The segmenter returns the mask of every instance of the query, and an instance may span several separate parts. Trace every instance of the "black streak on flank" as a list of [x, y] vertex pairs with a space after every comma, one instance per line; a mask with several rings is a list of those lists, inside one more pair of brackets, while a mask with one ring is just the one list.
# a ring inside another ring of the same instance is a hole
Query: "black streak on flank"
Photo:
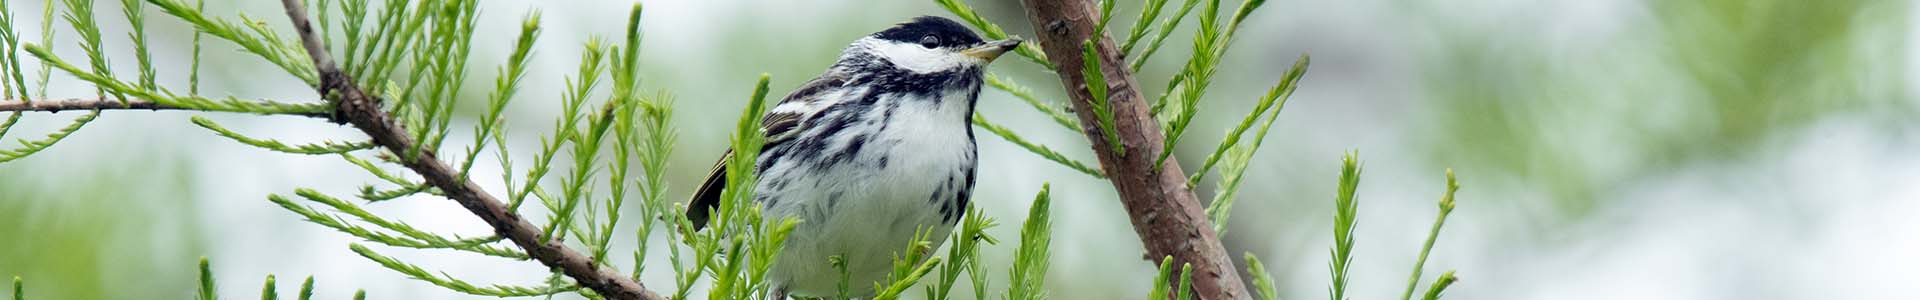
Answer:
[[755, 202], [763, 203], [766, 209], [771, 209], [778, 204], [780, 199], [776, 197], [772, 197], [768, 195], [764, 194], [758, 194], [754, 195]]
[[895, 115], [900, 105], [900, 101], [888, 101], [881, 104], [883, 107], [880, 125], [876, 132], [885, 132]]
[[807, 161], [817, 163], [824, 157], [822, 152], [826, 151], [831, 137], [847, 129], [854, 120], [847, 109], [855, 109], [851, 107], [843, 107], [848, 103], [841, 103], [827, 108], [831, 110], [822, 112], [822, 116], [808, 120], [809, 130], [794, 138], [794, 145], [787, 151], [796, 152], [797, 156], [791, 160]]
[[771, 182], [769, 185], [770, 190], [775, 191], [784, 191], [787, 186], [791, 184], [792, 178], [783, 176]]
[[786, 156], [794, 150], [790, 145], [767, 145], [758, 159], [756, 166], [758, 172], [764, 172], [771, 169], [775, 163], [780, 161]]
[[827, 199], [827, 203], [826, 207], [830, 210], [837, 208], [838, 204], [844, 197], [843, 191], [836, 191], [831, 193]]
[[960, 171], [965, 179], [957, 189], [957, 194], [953, 200], [948, 202], [949, 206], [943, 205], [941, 211], [944, 222], [951, 224], [957, 221], [970, 202], [971, 192], [976, 185], [978, 171], [975, 164], [977, 160], [977, 151], [974, 142], [971, 138], [972, 130], [968, 130], [969, 137], [966, 156]]
[[954, 215], [952, 207], [949, 203], [954, 202], [947, 198], [953, 197], [947, 192], [948, 186], [944, 184], [936, 188], [935, 192], [930, 196], [929, 203], [938, 209], [938, 212], [942, 218], [942, 222], [944, 223]]
[[846, 146], [842, 151], [832, 154], [830, 158], [825, 161], [830, 164], [839, 164], [848, 162], [859, 156], [862, 148], [868, 141], [871, 137], [871, 134], [862, 134], [856, 135], [849, 139]]

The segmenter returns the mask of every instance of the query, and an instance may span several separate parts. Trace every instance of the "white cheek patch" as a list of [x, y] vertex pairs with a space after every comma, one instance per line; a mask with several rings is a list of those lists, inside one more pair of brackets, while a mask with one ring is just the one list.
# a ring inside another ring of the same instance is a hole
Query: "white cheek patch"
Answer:
[[921, 74], [957, 69], [965, 66], [981, 63], [980, 59], [954, 52], [938, 49], [928, 49], [917, 44], [896, 42], [864, 37], [861, 42], [874, 53], [899, 67]]

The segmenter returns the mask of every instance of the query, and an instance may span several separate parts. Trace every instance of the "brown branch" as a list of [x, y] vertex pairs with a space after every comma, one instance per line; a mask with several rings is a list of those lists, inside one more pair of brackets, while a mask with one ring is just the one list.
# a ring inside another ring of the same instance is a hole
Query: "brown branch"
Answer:
[[1082, 70], [1082, 42], [1087, 41], [1098, 21], [1098, 9], [1092, 0], [1024, 0], [1027, 14], [1049, 59], [1057, 68], [1057, 72], [1085, 129], [1083, 133], [1089, 141], [1111, 183], [1115, 186], [1137, 234], [1147, 249], [1147, 260], [1155, 262], [1166, 256], [1174, 256], [1176, 265], [1190, 263], [1193, 267], [1193, 289], [1199, 299], [1251, 299], [1233, 263], [1192, 191], [1187, 188], [1184, 172], [1178, 162], [1169, 159], [1159, 171], [1152, 164], [1162, 149], [1163, 135], [1158, 123], [1151, 114], [1121, 53], [1108, 36], [1100, 36], [1097, 48], [1105, 78], [1108, 89], [1120, 143], [1128, 150], [1116, 154], [1101, 131]]
[[[419, 156], [403, 164], [423, 177], [430, 184], [493, 227], [498, 235], [503, 236], [525, 250], [528, 255], [549, 267], [558, 269], [581, 285], [608, 299], [664, 299], [625, 275], [598, 266], [588, 257], [572, 250], [560, 242], [542, 240], [540, 228], [524, 219], [501, 202], [439, 160], [432, 149], [422, 149]], [[299, 35], [321, 78], [320, 94], [338, 98], [337, 116], [371, 137], [375, 143], [395, 153], [403, 153], [415, 147], [416, 143], [382, 108], [380, 100], [366, 94], [336, 65], [313, 30], [300, 0], [281, 0], [287, 14]]]
[[11, 111], [34, 111], [55, 112], [73, 110], [120, 109], [143, 110], [189, 110], [185, 108], [164, 105], [153, 102], [141, 100], [130, 100], [124, 103], [119, 101], [105, 98], [71, 98], [69, 99], [22, 101], [14, 100], [0, 101], [0, 112]]
[[[144, 100], [128, 99], [125, 103], [109, 98], [70, 98], [66, 99], [42, 99], [29, 101], [11, 100], [0, 100], [0, 112], [43, 112], [56, 113], [61, 111], [78, 110], [150, 110], [154, 111], [171, 110], [208, 111], [204, 109], [172, 106]], [[278, 115], [294, 115], [319, 118], [329, 118], [331, 114], [323, 113], [274, 112]]]

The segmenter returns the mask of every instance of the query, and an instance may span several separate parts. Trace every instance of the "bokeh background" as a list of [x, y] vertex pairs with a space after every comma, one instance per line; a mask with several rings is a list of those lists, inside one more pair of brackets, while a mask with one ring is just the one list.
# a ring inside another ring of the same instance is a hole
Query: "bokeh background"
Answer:
[[[1231, 252], [1262, 256], [1287, 299], [1325, 298], [1337, 162], [1342, 151], [1358, 149], [1365, 164], [1352, 290], [1355, 300], [1397, 297], [1433, 214], [1446, 167], [1455, 169], [1466, 188], [1427, 268], [1427, 278], [1456, 269], [1464, 280], [1447, 293], [1457, 299], [1910, 299], [1920, 276], [1920, 98], [1913, 87], [1920, 72], [1920, 7], [1903, 0], [1716, 0], [1484, 1], [1275, 0], [1253, 15], [1242, 30], [1177, 157], [1194, 165], [1301, 53], [1313, 54], [1313, 64], [1252, 166], [1225, 240]], [[212, 259], [223, 297], [252, 297], [267, 274], [278, 274], [284, 294], [308, 274], [317, 277], [320, 298], [339, 299], [365, 288], [374, 299], [470, 299], [403, 277], [347, 251], [348, 236], [308, 223], [266, 201], [265, 195], [307, 186], [342, 195], [375, 180], [336, 158], [275, 154], [234, 143], [187, 123], [190, 112], [109, 112], [70, 139], [36, 156], [0, 165], [0, 276], [22, 276], [34, 299], [181, 299], [194, 294], [194, 264], [201, 255]], [[819, 73], [851, 39], [916, 15], [948, 15], [931, 1], [664, 1], [646, 1], [643, 85], [677, 94], [680, 142], [671, 165], [676, 198], [687, 193], [717, 155], [756, 75], [771, 72], [778, 95]], [[1145, 295], [1153, 273], [1108, 184], [1053, 164], [989, 135], [981, 135], [983, 168], [976, 201], [1005, 225], [993, 232], [1010, 238], [1038, 186], [1053, 183], [1057, 214], [1049, 288], [1058, 299], [1136, 298]], [[483, 97], [523, 14], [542, 10], [546, 27], [520, 97], [508, 113], [515, 149], [531, 149], [557, 112], [559, 91], [587, 37], [619, 37], [629, 1], [484, 2], [467, 96]], [[315, 98], [299, 81], [221, 41], [207, 39], [204, 93], [291, 101]], [[377, 248], [388, 254], [480, 283], [537, 284], [546, 274], [539, 265], [456, 253]], [[1092, 161], [1084, 141], [1003, 93], [988, 91], [979, 109], [1072, 157]], [[372, 205], [376, 211], [433, 231], [483, 235], [489, 230], [449, 201], [421, 198]], [[209, 114], [239, 131], [291, 141], [358, 138], [352, 130], [309, 118]], [[184, 87], [190, 31], [181, 21], [147, 8], [162, 84]], [[1142, 83], [1163, 82], [1183, 63], [1192, 20], [1140, 74]], [[115, 64], [130, 73], [132, 59], [117, 1], [98, 1]], [[230, 18], [244, 13], [284, 29], [278, 2], [212, 0], [207, 11]], [[993, 66], [1054, 100], [1065, 99], [1058, 84], [1023, 60], [1011, 59]], [[1022, 11], [1014, 1], [968, 1], [1014, 34], [1032, 36]], [[80, 113], [32, 114], [7, 139], [40, 136]], [[37, 37], [41, 2], [13, 1], [17, 29]], [[92, 88], [56, 73], [53, 96], [90, 96]], [[1119, 32], [1139, 13], [1139, 1], [1122, 1], [1115, 25]], [[987, 248], [989, 264], [1005, 265], [1013, 244]], [[67, 27], [55, 50], [80, 58]], [[496, 179], [499, 169], [483, 162], [475, 178]], [[647, 282], [667, 282], [663, 266], [649, 269]], [[470, 121], [483, 107], [461, 107]], [[1151, 95], [1163, 84], [1143, 84]], [[480, 181], [497, 192], [498, 180]]]

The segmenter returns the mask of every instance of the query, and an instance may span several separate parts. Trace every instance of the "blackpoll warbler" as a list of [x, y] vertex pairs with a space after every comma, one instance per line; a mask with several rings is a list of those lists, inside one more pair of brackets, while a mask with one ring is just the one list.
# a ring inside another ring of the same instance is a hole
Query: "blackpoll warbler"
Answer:
[[[1018, 39], [986, 42], [960, 24], [942, 17], [923, 16], [854, 41], [825, 73], [796, 89], [770, 110], [762, 125], [767, 141], [757, 161], [758, 180], [754, 200], [763, 205], [768, 220], [790, 217], [803, 221], [793, 230], [768, 274], [774, 296], [783, 298], [788, 294], [813, 297], [835, 296], [840, 277], [828, 258], [838, 256], [845, 259], [855, 296], [871, 295], [871, 284], [886, 279], [892, 259], [902, 252], [919, 229], [931, 230], [932, 247], [938, 247], [963, 213], [975, 182], [977, 156], [970, 122], [983, 80], [983, 68], [1003, 53], [1019, 45]], [[724, 168], [716, 167], [688, 205], [687, 217], [698, 227], [705, 226], [710, 211], [717, 207], [725, 179]]]

